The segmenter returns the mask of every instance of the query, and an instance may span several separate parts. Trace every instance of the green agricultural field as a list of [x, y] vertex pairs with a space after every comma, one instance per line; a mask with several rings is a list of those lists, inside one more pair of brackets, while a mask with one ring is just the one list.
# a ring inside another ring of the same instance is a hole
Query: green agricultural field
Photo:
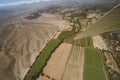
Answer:
[[46, 64], [47, 60], [51, 54], [60, 43], [60, 40], [56, 39], [54, 41], [54, 39], [50, 41], [42, 51], [36, 60], [34, 64], [28, 73], [25, 78], [25, 80], [32, 80], [42, 69], [45, 64]]
[[82, 39], [78, 40], [75, 40], [77, 41], [73, 44], [77, 45], [82, 46], [87, 46], [87, 39], [85, 38]]
[[79, 40], [76, 40], [76, 41], [75, 45], [86, 46], [93, 47], [93, 42], [91, 37], [87, 37], [89, 38], [83, 38]]
[[93, 41], [91, 37], [87, 37], [89, 38], [86, 38], [87, 44], [87, 46], [93, 47]]
[[84, 65], [85, 63], [84, 68], [84, 77], [83, 75], [84, 79], [85, 80], [106, 80], [104, 68], [102, 63], [102, 59], [99, 51], [96, 49], [92, 47], [87, 47], [85, 50], [85, 61]]

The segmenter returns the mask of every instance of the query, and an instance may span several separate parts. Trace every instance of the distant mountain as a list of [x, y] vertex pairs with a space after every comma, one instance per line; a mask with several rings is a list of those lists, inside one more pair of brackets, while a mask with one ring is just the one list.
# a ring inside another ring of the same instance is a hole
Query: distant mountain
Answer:
[[2, 9], [20, 9], [18, 10], [26, 9], [30, 9], [35, 8], [33, 9], [37, 8], [41, 8], [46, 6], [55, 5], [62, 5], [60, 6], [65, 5], [76, 5], [84, 3], [120, 3], [120, 0], [55, 0], [51, 1], [44, 1], [36, 3], [26, 4], [24, 4], [13, 6], [0, 7], [0, 11]]
[[6, 10], [8, 9], [4, 10], [6, 9], [1, 9], [0, 11], [0, 15], [12, 12], [14, 12], [14, 10], [9, 10], [11, 9]]
[[17, 14], [15, 13], [20, 13], [23, 12], [21, 13], [32, 11], [38, 10], [48, 6], [55, 6], [53, 5], [62, 6], [69, 5], [72, 6], [81, 4], [77, 1], [70, 1], [64, 0], [66, 1], [47, 1], [46, 3], [46, 1], [35, 3], [27, 4], [23, 4], [19, 5], [11, 6], [0, 7], [0, 17], [4, 15], [7, 15], [12, 13]]
[[44, 7], [56, 5], [61, 6], [68, 6], [66, 5], [72, 6], [76, 6], [84, 3], [85, 4], [99, 4], [103, 3], [101, 4], [106, 3], [120, 3], [120, 0], [54, 0], [52, 1], [46, 1], [48, 2], [45, 1], [36, 3], [26, 4], [19, 5], [13, 6], [0, 7], [0, 17], [3, 15], [7, 15], [12, 13], [16, 14], [14, 13], [21, 13], [19, 12], [25, 13], [23, 12], [33, 11], [38, 9], [42, 9]]
[[52, 5], [52, 2], [39, 2], [39, 3], [25, 4], [13, 6], [10, 6], [0, 7], [0, 21], [4, 19], [4, 18], [8, 18], [8, 17], [13, 15], [24, 14], [22, 13], [26, 14], [25, 13], [33, 12], [39, 9], [43, 9], [42, 8], [47, 6]]
[[120, 3], [120, 0], [64, 0], [67, 1], [76, 1], [82, 3]]

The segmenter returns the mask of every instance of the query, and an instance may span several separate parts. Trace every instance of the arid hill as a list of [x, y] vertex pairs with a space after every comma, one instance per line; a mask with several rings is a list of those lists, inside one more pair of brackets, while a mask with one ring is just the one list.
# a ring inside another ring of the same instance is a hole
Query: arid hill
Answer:
[[67, 26], [65, 21], [61, 20], [61, 18], [57, 15], [56, 14], [42, 13], [41, 16], [35, 19], [25, 19], [25, 17], [21, 17], [16, 19], [11, 20], [13, 21], [8, 22], [3, 25], [1, 25], [0, 30], [0, 79], [5, 80], [22, 80], [28, 71], [38, 55], [41, 50], [50, 39], [53, 38], [54, 35], [57, 30], [61, 24], [65, 25]]

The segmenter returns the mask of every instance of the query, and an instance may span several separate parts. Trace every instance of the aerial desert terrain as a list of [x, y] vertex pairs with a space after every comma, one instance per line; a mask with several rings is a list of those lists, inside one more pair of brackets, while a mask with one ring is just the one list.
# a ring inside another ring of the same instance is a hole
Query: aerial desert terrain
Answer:
[[[61, 20], [61, 19], [58, 15], [54, 14], [44, 13], [39, 18], [35, 19], [25, 19], [24, 16], [16, 19], [14, 19], [5, 24], [0, 27], [0, 64], [0, 79], [9, 80], [17, 80], [21, 79], [22, 80], [33, 63], [38, 55], [39, 55], [39, 53], [49, 40], [52, 39], [56, 32], [60, 27], [62, 25], [60, 24], [68, 26], [65, 21]], [[66, 26], [62, 26], [64, 27]]]
[[[105, 3], [98, 1], [91, 0], [87, 2], [87, 0], [67, 0], [61, 1], [63, 0], [36, 0], [36, 3], [16, 5], [9, 7], [5, 7], [2, 9], [0, 3], [0, 80], [119, 80], [120, 78], [120, 19], [119, 15], [120, 11], [120, 3], [111, 3], [115, 1], [109, 0], [105, 0]], [[29, 0], [25, 0], [25, 1], [29, 1]], [[31, 0], [30, 1], [35, 1]]]

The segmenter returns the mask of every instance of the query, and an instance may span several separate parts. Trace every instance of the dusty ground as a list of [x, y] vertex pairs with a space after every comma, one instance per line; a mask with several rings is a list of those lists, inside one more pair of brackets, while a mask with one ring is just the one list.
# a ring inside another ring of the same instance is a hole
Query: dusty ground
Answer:
[[[62, 75], [64, 72], [68, 57], [69, 57], [72, 47], [72, 45], [71, 44], [63, 43], [56, 49], [56, 50], [53, 54], [48, 62], [47, 66], [44, 68], [43, 73], [51, 78], [55, 79], [56, 80], [60, 80]], [[43, 76], [41, 79], [41, 77], [37, 80], [43, 80]], [[46, 77], [45, 75], [44, 77]]]
[[55, 33], [54, 39], [57, 39], [58, 37], [61, 33], [62, 32], [56, 32], [56, 35]]
[[[16, 80], [20, 79], [22, 80], [26, 74], [30, 67], [32, 65], [36, 58], [39, 53], [48, 41], [52, 38], [53, 38], [57, 30], [60, 28], [61, 24], [68, 26], [68, 25], [62, 23], [65, 23], [65, 21], [61, 20], [59, 16], [57, 15], [52, 14], [48, 14], [44, 13], [40, 18], [32, 20], [27, 20], [23, 18], [19, 19], [12, 19], [14, 20], [10, 22], [5, 24], [5, 25], [0, 27], [0, 62], [0, 79], [3, 80]], [[4, 67], [3, 65], [4, 62]]]
[[107, 46], [106, 46], [104, 41], [102, 37], [99, 35], [97, 36], [92, 37], [93, 41], [94, 47], [96, 47], [102, 50], [102, 49], [107, 50], [108, 50]]
[[44, 76], [40, 76], [39, 79], [36, 80], [50, 80], [48, 77]]
[[72, 50], [72, 52], [69, 59], [64, 73], [61, 79], [62, 80], [83, 80], [83, 68], [84, 64], [83, 66], [84, 62], [84, 48], [79, 46], [74, 46]]

